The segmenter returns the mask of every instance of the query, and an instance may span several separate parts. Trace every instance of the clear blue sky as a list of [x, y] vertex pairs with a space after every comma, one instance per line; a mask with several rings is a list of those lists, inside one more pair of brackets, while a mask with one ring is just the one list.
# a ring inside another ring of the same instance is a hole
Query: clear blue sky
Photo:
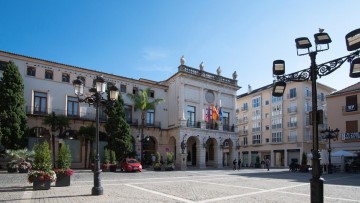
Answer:
[[[216, 73], [217, 66], [221, 66], [223, 76], [231, 78], [232, 73], [236, 70], [238, 74], [238, 85], [243, 87], [238, 93], [245, 93], [249, 84], [254, 89], [272, 83], [272, 62], [277, 59], [286, 60], [286, 74], [310, 67], [310, 60], [308, 56], [297, 56], [294, 39], [300, 37], [308, 37], [312, 40], [319, 27], [324, 28], [333, 40], [328, 51], [319, 53], [317, 57], [318, 64], [349, 54], [346, 49], [345, 34], [360, 27], [360, 0], [304, 0], [300, 1], [278, 0], [255, 1], [229, 0], [110, 0], [103, 1], [93, 0], [64, 0], [60, 1], [48, 0], [1, 0], [0, 33], [0, 50], [110, 73], [136, 79], [144, 78], [161, 82], [177, 72], [181, 55], [185, 55], [186, 65], [197, 68], [203, 60], [206, 71]], [[350, 64], [346, 63], [342, 68], [318, 81], [339, 90], [360, 81], [348, 77]]]

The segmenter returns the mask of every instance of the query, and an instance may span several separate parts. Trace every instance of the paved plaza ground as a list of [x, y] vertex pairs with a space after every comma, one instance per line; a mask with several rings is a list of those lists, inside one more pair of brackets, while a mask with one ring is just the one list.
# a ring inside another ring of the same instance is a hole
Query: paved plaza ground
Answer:
[[[105, 173], [101, 173], [104, 194], [100, 196], [91, 196], [91, 190], [93, 183], [93, 173], [89, 170], [77, 170], [71, 180], [71, 186], [67, 187], [57, 187], [53, 186], [50, 190], [38, 191], [32, 191], [32, 184], [27, 183], [27, 174], [10, 174], [4, 171], [0, 171], [0, 202], [104, 202], [156, 202], [170, 203], [173, 202], [201, 203], [212, 202], [224, 202], [228, 203], [243, 202], [286, 202], [297, 203], [310, 202], [310, 189], [309, 180], [311, 177], [311, 173], [296, 173], [290, 172], [286, 169], [272, 169], [268, 171], [264, 169], [243, 169], [239, 171], [235, 171], [227, 169], [217, 170], [204, 170], [190, 169], [186, 171], [165, 171], [157, 172], [149, 170], [145, 170], [140, 173], [111, 172]], [[324, 174], [323, 177], [326, 180], [324, 184], [324, 202], [360, 202], [360, 173], [336, 173], [334, 174]]]

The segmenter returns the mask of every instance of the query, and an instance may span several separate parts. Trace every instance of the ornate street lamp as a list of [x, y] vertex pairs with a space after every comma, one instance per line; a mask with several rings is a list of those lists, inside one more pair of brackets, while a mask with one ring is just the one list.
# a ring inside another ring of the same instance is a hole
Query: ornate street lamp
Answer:
[[327, 139], [329, 140], [328, 153], [328, 159], [329, 163], [327, 168], [328, 172], [328, 174], [332, 174], [331, 154], [332, 149], [331, 148], [331, 140], [332, 138], [335, 142], [338, 138], [339, 133], [339, 129], [337, 128], [334, 130], [330, 129], [330, 126], [329, 128], [324, 130], [320, 131], [322, 140], [323, 139]]
[[[311, 203], [319, 203], [323, 202], [323, 179], [321, 175], [318, 128], [317, 103], [317, 94], [316, 81], [318, 76], [320, 77], [328, 75], [338, 69], [346, 61], [351, 62], [350, 77], [360, 77], [360, 61], [359, 56], [360, 40], [360, 29], [355, 30], [347, 34], [345, 38], [346, 38], [347, 47], [348, 51], [358, 50], [348, 55], [337, 59], [318, 65], [316, 63], [316, 56], [318, 52], [324, 51], [329, 49], [329, 44], [331, 40], [328, 34], [323, 32], [321, 28], [318, 33], [314, 35], [316, 47], [315, 51], [311, 51], [309, 47], [312, 47], [310, 40], [305, 37], [295, 39], [298, 56], [309, 55], [311, 60], [311, 64], [310, 68], [289, 74], [285, 75], [285, 62], [282, 60], [275, 60], [273, 63], [273, 74], [276, 79], [274, 82], [272, 94], [273, 96], [278, 97], [282, 96], [286, 87], [286, 82], [290, 81], [301, 82], [310, 80], [312, 83], [312, 110], [313, 154], [312, 179], [310, 180], [311, 198]], [[326, 48], [322, 49], [322, 45], [326, 45]], [[302, 50], [302, 54], [298, 52]]]
[[103, 189], [101, 185], [100, 168], [99, 145], [99, 106], [107, 102], [118, 100], [117, 99], [119, 94], [118, 89], [115, 85], [109, 87], [109, 93], [110, 101], [107, 100], [102, 97], [102, 94], [105, 93], [106, 85], [106, 81], [100, 76], [96, 76], [98, 77], [94, 80], [95, 82], [94, 87], [89, 89], [89, 96], [82, 97], [84, 93], [84, 84], [82, 80], [78, 77], [77, 79], [73, 81], [74, 90], [79, 102], [83, 102], [94, 106], [96, 110], [96, 153], [95, 158], [94, 181], [94, 185], [92, 189], [92, 195], [103, 195]]

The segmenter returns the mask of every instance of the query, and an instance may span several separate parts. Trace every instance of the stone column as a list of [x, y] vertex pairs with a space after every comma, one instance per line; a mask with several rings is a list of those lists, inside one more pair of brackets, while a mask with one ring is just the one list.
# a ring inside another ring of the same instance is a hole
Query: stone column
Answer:
[[273, 150], [271, 150], [270, 162], [271, 162], [270, 166], [273, 167], [274, 167], [274, 163], [275, 159], [276, 158]]
[[186, 121], [185, 102], [185, 98], [184, 94], [185, 94], [183, 79], [182, 78], [179, 82], [179, 92], [178, 96], [179, 112], [178, 111], [179, 119], [179, 124], [181, 127], [185, 127], [186, 125]]
[[222, 161], [223, 157], [223, 152], [220, 148], [219, 145], [216, 151], [215, 150], [216, 155], [215, 159], [217, 167], [218, 168], [223, 168], [223, 159]]
[[199, 168], [202, 169], [206, 168], [206, 150], [200, 143], [200, 146], [198, 148], [198, 154], [199, 164]]

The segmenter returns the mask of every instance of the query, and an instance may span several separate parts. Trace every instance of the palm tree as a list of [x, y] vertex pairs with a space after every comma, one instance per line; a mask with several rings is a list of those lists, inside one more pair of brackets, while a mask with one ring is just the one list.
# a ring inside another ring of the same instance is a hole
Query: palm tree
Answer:
[[52, 146], [53, 164], [54, 168], [56, 163], [55, 158], [55, 131], [59, 130], [59, 134], [58, 136], [62, 135], [62, 134], [66, 127], [67, 129], [69, 126], [69, 120], [66, 116], [62, 115], [58, 116], [54, 113], [56, 112], [53, 112], [44, 118], [43, 124], [51, 127], [52, 135]]
[[[134, 103], [134, 107], [135, 111], [139, 109], [140, 111], [141, 109], [141, 142], [143, 141], [144, 137], [143, 132], [146, 115], [147, 111], [153, 109], [155, 109], [156, 105], [164, 101], [163, 99], [158, 99], [160, 98], [149, 100], [149, 96], [151, 89], [149, 88], [144, 89], [146, 90], [140, 90], [135, 94], [127, 94], [127, 95]], [[141, 153], [140, 158], [141, 156], [140, 160], [143, 161], [142, 153], [143, 149], [143, 143], [141, 143], [140, 152]]]
[[[85, 156], [86, 158], [89, 154], [89, 159], [91, 159], [91, 157], [90, 157], [93, 151], [92, 149], [93, 145], [93, 141], [95, 140], [96, 133], [96, 129], [94, 125], [90, 125], [92, 126], [81, 126], [78, 132], [79, 137], [83, 140], [84, 140], [85, 144]], [[90, 142], [90, 154], [88, 152], [88, 142]], [[87, 159], [85, 158], [85, 168], [87, 168]]]

